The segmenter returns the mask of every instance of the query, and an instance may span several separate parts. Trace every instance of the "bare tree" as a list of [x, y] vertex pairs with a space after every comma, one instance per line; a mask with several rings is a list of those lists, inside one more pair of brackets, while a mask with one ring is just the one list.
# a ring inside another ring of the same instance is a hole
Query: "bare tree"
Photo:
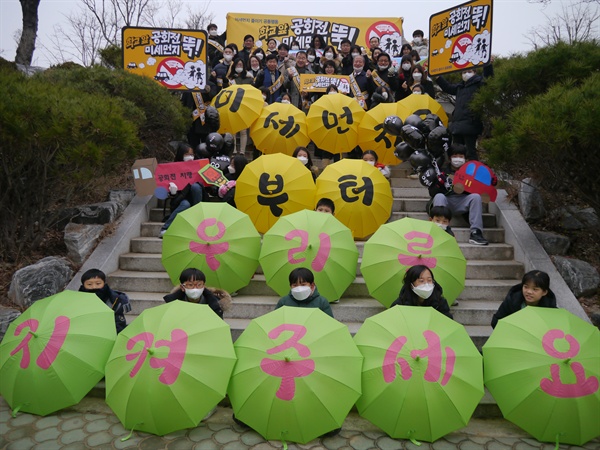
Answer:
[[106, 44], [99, 26], [94, 16], [88, 10], [83, 10], [79, 13], [71, 13], [67, 18], [67, 30], [61, 25], [55, 25], [53, 34], [50, 37], [50, 44], [47, 46], [42, 45], [49, 59], [56, 64], [62, 63], [66, 61], [76, 61], [87, 67], [91, 66], [97, 63], [99, 55], [99, 50]]
[[[552, 45], [561, 42], [571, 43], [590, 40], [598, 38], [598, 21], [600, 18], [600, 11], [598, 6], [599, 0], [585, 0], [567, 5], [563, 4], [561, 12], [552, 17], [545, 15], [547, 20], [546, 24], [536, 28], [532, 29], [527, 38], [536, 50], [541, 47]], [[536, 0], [536, 2], [548, 4], [551, 0]]]
[[35, 44], [37, 36], [38, 24], [38, 9], [40, 0], [20, 0], [22, 12], [22, 20], [23, 26], [21, 35], [17, 49], [15, 58], [15, 62], [19, 64], [31, 65], [35, 48]]

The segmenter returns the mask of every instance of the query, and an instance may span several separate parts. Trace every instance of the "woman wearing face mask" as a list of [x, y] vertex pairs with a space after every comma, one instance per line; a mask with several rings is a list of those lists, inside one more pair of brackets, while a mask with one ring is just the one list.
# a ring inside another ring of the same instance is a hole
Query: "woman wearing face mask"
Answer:
[[473, 68], [468, 68], [462, 71], [462, 82], [454, 84], [450, 83], [442, 76], [437, 77], [436, 81], [442, 90], [448, 94], [456, 96], [455, 107], [449, 127], [454, 142], [465, 145], [467, 149], [467, 159], [474, 160], [478, 160], [476, 145], [477, 138], [483, 132], [483, 124], [479, 115], [470, 109], [470, 103], [477, 92], [484, 84], [484, 78], [493, 77], [493, 67], [491, 63], [483, 67], [483, 77], [477, 74]]
[[326, 44], [326, 42], [323, 37], [317, 34], [314, 34], [311, 39], [311, 41], [309, 45], [309, 48], [315, 49], [315, 53], [318, 59], [321, 57], [323, 53], [323, 49], [325, 48]]
[[327, 61], [332, 61], [335, 65], [335, 73], [338, 74], [340, 69], [340, 61], [337, 53], [334, 47], [328, 44], [323, 51], [323, 55], [320, 60], [323, 68], [322, 72], [325, 72], [324, 66]]
[[408, 269], [405, 274], [402, 287], [397, 300], [392, 303], [391, 308], [397, 305], [414, 306], [423, 306], [432, 307], [449, 318], [453, 319], [447, 300], [443, 296], [443, 289], [435, 280], [433, 274], [426, 265], [416, 265]]
[[366, 150], [363, 154], [362, 159], [369, 164], [377, 168], [383, 176], [387, 179], [389, 179], [391, 174], [389, 167], [385, 165], [378, 162], [378, 156], [376, 152], [372, 150]]
[[252, 74], [253, 79], [255, 78], [258, 73], [263, 67], [261, 60], [255, 55], [252, 55], [249, 60], [250, 68], [249, 72]]
[[307, 67], [311, 69], [315, 74], [323, 72], [322, 71], [320, 64], [320, 59], [321, 58], [317, 57], [316, 52], [314, 48], [309, 48], [306, 50], [307, 60], [308, 62]]
[[406, 98], [407, 96], [411, 94], [411, 87], [414, 83], [412, 76], [414, 69], [412, 58], [408, 55], [406, 55], [401, 58], [401, 61], [398, 76], [400, 87], [397, 92], [396, 101]]
[[223, 311], [228, 309], [228, 307], [231, 303], [231, 298], [230, 294], [223, 290], [212, 290], [205, 287], [206, 278], [203, 272], [195, 268], [184, 269], [179, 278], [180, 284], [173, 289], [170, 294], [163, 297], [164, 301], [167, 303], [177, 300], [200, 304], [206, 304], [221, 318], [223, 318]]
[[[248, 69], [244, 61], [241, 57], [236, 57], [230, 66], [227, 76], [230, 85], [253, 84], [254, 82], [254, 76]], [[248, 129], [244, 129], [237, 133], [236, 134], [236, 148], [234, 152], [238, 153], [245, 154], [248, 138]]]
[[[170, 207], [171, 212], [160, 231], [159, 236], [161, 239], [179, 212], [181, 212], [201, 202], [204, 195], [204, 190], [201, 184], [195, 182], [187, 185], [180, 191], [174, 183], [170, 183], [169, 188]], [[185, 143], [179, 143], [176, 151], [175, 162], [186, 162], [196, 159], [192, 147]]]
[[314, 282], [314, 275], [309, 269], [301, 267], [292, 270], [289, 276], [290, 289], [290, 293], [279, 300], [275, 309], [285, 306], [308, 308], [318, 308], [333, 318], [333, 314], [328, 300], [320, 295]]
[[292, 156], [296, 158], [301, 161], [306, 168], [310, 170], [315, 182], [319, 172], [319, 170], [317, 167], [313, 165], [311, 157], [306, 147], [298, 146], [294, 151]]
[[431, 98], [435, 98], [435, 91], [434, 86], [432, 81], [428, 79], [427, 75], [423, 67], [419, 65], [413, 66], [411, 77], [412, 79], [411, 91], [414, 93], [414, 89], [416, 85], [420, 85], [422, 94], [428, 94]]

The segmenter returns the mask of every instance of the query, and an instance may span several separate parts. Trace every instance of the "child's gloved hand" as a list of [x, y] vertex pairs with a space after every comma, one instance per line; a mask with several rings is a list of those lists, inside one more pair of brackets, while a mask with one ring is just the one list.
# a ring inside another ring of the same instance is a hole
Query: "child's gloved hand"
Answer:
[[169, 185], [169, 191], [171, 195], [175, 195], [177, 192], [177, 186], [172, 182], [170, 182]]

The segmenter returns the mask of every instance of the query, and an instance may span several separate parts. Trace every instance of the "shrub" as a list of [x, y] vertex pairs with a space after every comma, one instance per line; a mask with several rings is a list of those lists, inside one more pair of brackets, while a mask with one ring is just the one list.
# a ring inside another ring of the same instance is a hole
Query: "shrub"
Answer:
[[90, 68], [73, 68], [66, 70], [61, 67], [54, 67], [36, 76], [53, 83], [67, 84], [83, 92], [96, 93], [116, 98], [127, 112], [129, 118], [139, 124], [139, 136], [144, 145], [144, 157], [156, 157], [164, 160], [168, 142], [179, 139], [184, 135], [192, 120], [190, 112], [181, 105], [180, 94], [171, 92], [145, 77], [129, 73], [123, 70], [112, 70], [104, 67], [97, 66]]
[[575, 190], [600, 214], [600, 183], [598, 179], [598, 171], [600, 167], [600, 155], [597, 148], [597, 128], [600, 121], [600, 73], [596, 72], [584, 79], [567, 80], [552, 87], [544, 94], [537, 95], [508, 114], [508, 120], [497, 116], [493, 121], [494, 137], [485, 141], [485, 146], [488, 151], [489, 161], [498, 167], [524, 165], [550, 189]]
[[57, 220], [59, 208], [81, 198], [96, 180], [126, 162], [130, 163], [141, 150], [142, 144], [137, 135], [137, 124], [127, 115], [140, 109], [136, 107], [124, 108], [124, 102], [98, 93], [91, 93], [38, 76], [27, 77], [15, 71], [1, 70], [0, 97], [4, 100], [0, 111], [0, 202], [3, 206], [3, 212], [0, 216], [0, 256], [7, 262], [18, 261], [22, 254], [38, 247], [45, 234], [45, 230]]

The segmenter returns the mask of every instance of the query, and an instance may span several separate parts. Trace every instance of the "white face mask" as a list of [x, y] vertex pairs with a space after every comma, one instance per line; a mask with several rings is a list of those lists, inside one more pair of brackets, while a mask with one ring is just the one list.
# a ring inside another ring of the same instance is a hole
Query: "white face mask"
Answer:
[[388, 98], [388, 93], [384, 91], [384, 92], [381, 93], [382, 98], [385, 100], [389, 99]]
[[451, 164], [452, 166], [457, 168], [462, 166], [465, 162], [465, 158], [461, 157], [452, 157], [451, 160]]
[[422, 43], [422, 38], [420, 37], [414, 37], [413, 39], [414, 43], [418, 45]]
[[211, 29], [209, 32], [210, 36], [216, 36], [218, 35], [218, 31], [215, 29]]
[[236, 67], [235, 69], [236, 73], [242, 73], [244, 70], [244, 68], [242, 67]]
[[331, 91], [327, 93], [331, 95], [332, 94], [337, 94], [338, 92], [331, 90], [333, 91]]
[[290, 104], [290, 101], [288, 100], [281, 100], [281, 103], [284, 104]]
[[354, 69], [354, 71], [355, 75], [359, 75], [363, 70], [363, 68], [361, 67], [357, 68], [356, 66]]
[[233, 59], [233, 55], [231, 54], [224, 54], [224, 57], [225, 61], [229, 62]]
[[313, 62], [315, 59], [315, 55], [308, 55], [307, 58], [309, 62]]
[[234, 174], [235, 172], [235, 167], [231, 166], [228, 166], [228, 170], [230, 174]]
[[291, 47], [291, 50], [299, 50], [299, 47], [298, 46], [295, 46]]
[[186, 155], [183, 157], [183, 161], [185, 162], [194, 160], [194, 156], [192, 155]]
[[444, 230], [448, 229], [447, 228], [447, 225], [440, 223], [435, 223], [437, 226]]
[[196, 289], [187, 289], [186, 288], [185, 293], [187, 297], [193, 300], [195, 300], [199, 299], [202, 295], [204, 288], [198, 288]]
[[416, 81], [420, 81], [422, 78], [422, 74], [418, 72], [414, 73], [413, 74], [413, 79]]
[[375, 165], [375, 161], [370, 161], [370, 160], [368, 161], [366, 160], [364, 161], [373, 166]]
[[264, 98], [262, 99], [266, 101], [267, 97], [266, 95], [265, 95], [261, 96]]
[[416, 95], [421, 95], [422, 93], [423, 92], [416, 90], [418, 91], [416, 91], [411, 92]]
[[312, 290], [310, 286], [298, 286], [291, 289], [291, 293], [293, 298], [298, 301], [303, 301], [307, 299], [312, 293]]
[[252, 65], [251, 68], [253, 71], [258, 71], [260, 68], [260, 66], [258, 65]]
[[466, 82], [475, 75], [474, 72], [464, 72], [466, 73], [462, 73], [462, 78], [464, 82]]
[[382, 71], [386, 70], [386, 68], [387, 70], [389, 66], [387, 65], [378, 65], [378, 69]]
[[402, 63], [402, 69], [406, 71], [410, 70], [411, 66], [412, 65], [408, 63], [404, 63], [403, 65]]
[[333, 53], [329, 52], [326, 52], [328, 53], [324, 53], [326, 54], [324, 55], [326, 59], [331, 60], [333, 59]]
[[427, 283], [416, 287], [412, 286], [412, 289], [414, 293], [418, 296], [423, 299], [426, 299], [430, 297], [434, 289], [434, 285], [432, 284]]
[[257, 53], [255, 56], [260, 60], [262, 60], [264, 55], [261, 53]]
[[358, 53], [353, 53], [350, 55], [354, 58], [358, 56], [360, 56], [360, 54]]
[[304, 164], [306, 164], [308, 162], [308, 158], [304, 156], [299, 156], [296, 158]]

